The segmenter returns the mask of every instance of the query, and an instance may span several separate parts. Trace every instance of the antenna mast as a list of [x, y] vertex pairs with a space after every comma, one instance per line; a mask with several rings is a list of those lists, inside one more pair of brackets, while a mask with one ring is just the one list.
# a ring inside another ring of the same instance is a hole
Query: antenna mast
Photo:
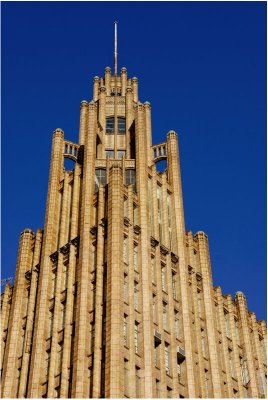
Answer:
[[114, 24], [115, 24], [114, 37], [114, 75], [117, 76], [117, 23], [119, 22], [115, 21]]

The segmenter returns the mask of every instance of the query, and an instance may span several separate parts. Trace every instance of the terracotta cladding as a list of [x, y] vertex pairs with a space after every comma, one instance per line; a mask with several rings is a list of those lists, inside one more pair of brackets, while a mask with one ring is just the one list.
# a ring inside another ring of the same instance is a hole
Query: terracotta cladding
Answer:
[[[138, 78], [128, 79], [126, 68], [115, 78], [107, 67], [104, 78], [95, 77], [93, 99], [90, 103], [83, 101], [80, 110], [79, 142], [75, 143], [65, 140], [61, 128], [54, 132], [44, 230], [38, 229], [35, 234], [29, 229], [23, 230], [20, 239], [14, 286], [6, 285], [1, 297], [2, 317], [1, 323], [2, 335], [1, 367], [2, 371], [2, 397], [7, 398], [60, 398], [133, 398], [178, 397], [203, 398], [266, 397], [266, 327], [264, 321], [258, 321], [254, 313], [248, 313], [245, 295], [239, 291], [233, 300], [230, 295], [223, 295], [220, 287], [212, 287], [212, 280], [208, 238], [204, 232], [185, 232], [177, 134], [173, 130], [168, 133], [165, 142], [152, 146], [151, 109], [149, 102], [142, 104], [138, 101]], [[113, 115], [116, 126], [118, 117], [125, 117], [126, 131], [121, 134], [106, 135], [106, 119]], [[64, 170], [64, 157], [72, 158], [76, 164], [72, 172]], [[167, 169], [160, 174], [156, 168], [156, 162], [160, 159], [167, 160]], [[106, 150], [114, 151], [113, 156], [106, 158]], [[104, 171], [95, 176], [95, 168]]]

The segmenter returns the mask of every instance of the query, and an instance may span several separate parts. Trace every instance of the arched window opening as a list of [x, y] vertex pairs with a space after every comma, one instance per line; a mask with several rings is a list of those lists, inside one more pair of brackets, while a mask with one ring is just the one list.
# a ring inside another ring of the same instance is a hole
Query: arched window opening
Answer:
[[133, 188], [133, 191], [136, 191], [136, 171], [132, 169], [127, 169], [125, 173], [125, 184], [128, 185], [132, 184]]
[[104, 169], [97, 169], [95, 172], [95, 191], [96, 193], [99, 189], [99, 186], [100, 184], [105, 185], [106, 183], [106, 170]]

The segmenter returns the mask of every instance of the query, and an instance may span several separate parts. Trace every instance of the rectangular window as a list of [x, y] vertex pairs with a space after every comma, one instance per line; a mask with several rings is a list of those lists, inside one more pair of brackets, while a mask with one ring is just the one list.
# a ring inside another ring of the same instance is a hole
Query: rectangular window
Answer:
[[121, 134], [125, 134], [126, 132], [126, 119], [122, 117], [118, 117], [118, 132], [116, 133]]
[[168, 307], [167, 303], [163, 302], [163, 325], [165, 330], [168, 330]]
[[120, 159], [125, 158], [126, 154], [126, 151], [124, 150], [121, 150], [117, 151], [117, 159]]
[[138, 282], [134, 281], [134, 306], [135, 310], [138, 310], [139, 306], [139, 297]]
[[161, 346], [155, 346], [154, 349], [154, 355], [155, 359], [154, 357], [155, 365], [158, 369], [159, 367], [159, 347]]
[[66, 287], [67, 283], [67, 266], [65, 265], [63, 265], [62, 280], [62, 290], [65, 290], [67, 286]]
[[228, 312], [224, 311], [224, 316], [225, 326], [226, 336], [229, 337], [229, 325], [228, 316]]
[[266, 351], [264, 343], [264, 339], [260, 336], [259, 337], [260, 350], [261, 354], [262, 361], [265, 365], [267, 362], [266, 355]]
[[176, 339], [179, 339], [179, 312], [176, 310], [174, 310], [175, 325], [175, 329]]
[[107, 118], [106, 119], [106, 133], [109, 134], [113, 134], [114, 132], [114, 117], [109, 117]]
[[162, 242], [162, 212], [161, 195], [161, 190], [159, 186], [157, 184], [157, 197], [158, 211], [158, 215], [159, 233], [159, 239], [160, 245]]
[[139, 352], [139, 323], [135, 321], [134, 332], [134, 337], [135, 353], [138, 354]]
[[[153, 209], [153, 201], [149, 201], [149, 206], [150, 224], [150, 235], [153, 236], [154, 236], [154, 221], [153, 214], [154, 216]], [[148, 180], [148, 198], [151, 199], [152, 199], [152, 180], [150, 177]]]
[[47, 380], [48, 376], [49, 366], [51, 353], [50, 350], [46, 352], [45, 355], [45, 380]]
[[106, 158], [114, 158], [114, 151], [112, 150], [106, 150], [105, 152]]
[[240, 345], [240, 341], [239, 330], [238, 320], [236, 318], [234, 319], [235, 323], [235, 328], [236, 336], [237, 344]]
[[173, 245], [172, 233], [172, 229], [171, 212], [171, 197], [169, 193], [167, 195], [167, 201], [168, 217], [169, 233], [170, 249], [172, 251], [174, 250]]
[[157, 323], [157, 309], [156, 296], [157, 295], [153, 294], [152, 309], [153, 307], [153, 322]]
[[166, 373], [169, 374], [170, 374], [169, 361], [169, 344], [165, 342], [164, 354], [165, 356], [165, 365]]
[[134, 270], [137, 271], [138, 271], [138, 246], [135, 244], [134, 243], [133, 256]]
[[247, 363], [245, 359], [244, 361], [242, 357], [240, 357], [240, 368], [241, 374], [243, 385], [247, 385], [249, 381], [249, 375], [247, 365]]
[[172, 273], [172, 286], [173, 298], [175, 299], [177, 298], [176, 291], [176, 275], [173, 271]]
[[151, 268], [152, 282], [155, 283], [156, 283], [156, 278], [155, 263], [155, 258], [153, 257], [151, 257]]
[[128, 301], [128, 275], [124, 274], [124, 283], [123, 292], [124, 302], [127, 303]]
[[[127, 186], [131, 184], [133, 186], [133, 190], [136, 191], [136, 171], [133, 169], [126, 169], [125, 174], [125, 183]], [[134, 217], [134, 226], [137, 223]]]
[[233, 357], [232, 350], [230, 349], [228, 349], [229, 361], [231, 376], [234, 377], [235, 377], [233, 363]]
[[123, 244], [123, 259], [126, 264], [128, 261], [127, 241], [127, 237], [124, 237]]
[[162, 290], [166, 291], [166, 267], [162, 265], [161, 268], [161, 276]]
[[52, 335], [52, 331], [53, 319], [53, 310], [49, 310], [49, 317], [48, 332], [48, 337], [49, 339]]
[[261, 395], [265, 394], [265, 391], [263, 382], [260, 370], [258, 370], [258, 378], [259, 384], [260, 394], [263, 394]]
[[178, 376], [178, 382], [181, 383], [182, 381], [182, 364], [178, 364], [177, 366]]
[[201, 292], [199, 291], [197, 291], [197, 302], [198, 312], [198, 316], [201, 317], [202, 315], [202, 309], [201, 296]]
[[127, 334], [128, 330], [128, 317], [125, 313], [124, 318], [124, 346], [126, 346], [127, 348], [128, 344], [128, 332]]

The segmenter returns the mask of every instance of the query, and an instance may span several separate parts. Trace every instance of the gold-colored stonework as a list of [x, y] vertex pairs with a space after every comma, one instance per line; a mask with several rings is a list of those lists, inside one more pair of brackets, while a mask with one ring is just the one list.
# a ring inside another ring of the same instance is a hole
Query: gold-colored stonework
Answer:
[[[27, 228], [21, 233], [14, 286], [7, 284], [1, 298], [2, 314], [2, 349], [1, 354], [2, 398], [225, 398], [266, 397], [266, 322], [256, 320], [255, 314], [248, 312], [245, 295], [238, 291], [233, 300], [230, 295], [223, 295], [220, 287], [213, 287], [207, 234], [185, 231], [177, 133], [169, 131], [164, 142], [152, 145], [151, 106], [138, 100], [138, 78], [128, 78], [126, 67], [116, 76], [106, 67], [104, 78], [94, 77], [92, 102], [82, 101], [80, 109], [80, 126], [78, 144], [65, 139], [62, 129], [54, 130], [44, 230], [38, 229], [36, 233]], [[74, 170], [64, 170], [64, 157], [74, 160]], [[161, 173], [156, 170], [158, 160], [167, 160], [167, 169]]]

